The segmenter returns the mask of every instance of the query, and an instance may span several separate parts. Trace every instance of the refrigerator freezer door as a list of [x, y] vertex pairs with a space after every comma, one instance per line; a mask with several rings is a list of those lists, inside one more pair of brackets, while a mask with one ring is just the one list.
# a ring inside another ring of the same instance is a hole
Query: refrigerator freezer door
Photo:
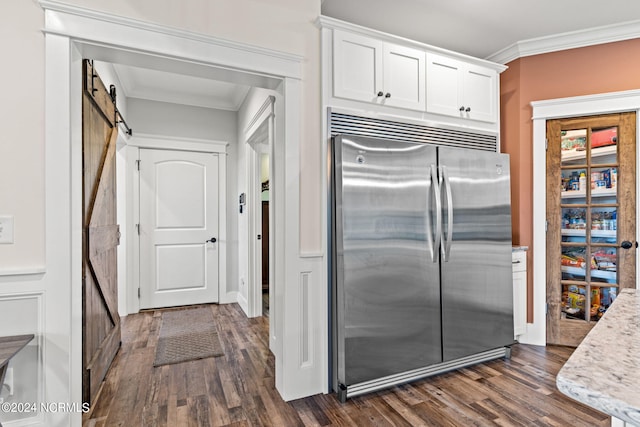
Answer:
[[[448, 183], [443, 182], [441, 187], [452, 191], [442, 191], [444, 236], [451, 235], [450, 246], [448, 256], [442, 259], [442, 287], [443, 356], [444, 362], [513, 343], [513, 320], [511, 248], [511, 225], [509, 155], [488, 152], [446, 148], [439, 148], [439, 168], [445, 171]], [[452, 218], [452, 230], [447, 228]], [[451, 201], [446, 199], [451, 193]]]
[[334, 139], [335, 166], [336, 292], [338, 382], [347, 386], [441, 362], [441, 331], [438, 257], [434, 257], [435, 217], [431, 165], [436, 165], [436, 148], [424, 145], [361, 137], [341, 135]]

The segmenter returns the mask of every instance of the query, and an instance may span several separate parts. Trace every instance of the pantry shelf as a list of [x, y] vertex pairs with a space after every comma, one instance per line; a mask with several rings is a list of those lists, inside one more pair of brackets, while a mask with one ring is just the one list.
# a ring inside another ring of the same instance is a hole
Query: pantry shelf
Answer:
[[[574, 149], [570, 150], [563, 150], [561, 156], [562, 162], [582, 159], [586, 159], [586, 150], [579, 150]], [[600, 147], [591, 149], [591, 157], [597, 157], [604, 156], [617, 153], [617, 145], [611, 145], [607, 146]]]
[[[591, 190], [591, 197], [612, 197], [617, 195], [617, 188], [607, 188], [605, 189], [595, 189]], [[561, 198], [565, 199], [586, 198], [586, 191], [575, 190], [573, 191], [565, 191], [561, 192]]]
[[[617, 230], [591, 230], [591, 237], [615, 238], [617, 234]], [[586, 229], [562, 229], [561, 232], [563, 236], [582, 237], [586, 236]]]
[[[609, 280], [616, 280], [616, 272], [602, 270], [592, 269], [591, 272], [591, 277], [600, 279]], [[579, 276], [584, 277], [586, 273], [584, 269], [576, 267], [562, 266], [561, 268], [562, 272], [575, 276]], [[612, 283], [605, 283], [599, 284], [596, 282], [592, 282], [591, 285], [612, 286]]]

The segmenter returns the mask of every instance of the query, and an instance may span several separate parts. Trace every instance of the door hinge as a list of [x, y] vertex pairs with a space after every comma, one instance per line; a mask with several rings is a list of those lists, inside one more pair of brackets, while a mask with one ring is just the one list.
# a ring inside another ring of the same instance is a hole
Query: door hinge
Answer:
[[140, 171], [140, 167], [141, 161], [139, 158], [137, 161], [136, 159], [136, 166], [138, 171]]
[[549, 139], [545, 138], [545, 150], [548, 150], [548, 140]]
[[141, 296], [141, 290], [139, 287], [137, 291], [138, 295], [139, 300]]
[[548, 226], [549, 224], [548, 220], [545, 220], [545, 232], [549, 231], [548, 230]]
[[138, 223], [135, 225], [138, 236], [140, 236], [140, 224]]

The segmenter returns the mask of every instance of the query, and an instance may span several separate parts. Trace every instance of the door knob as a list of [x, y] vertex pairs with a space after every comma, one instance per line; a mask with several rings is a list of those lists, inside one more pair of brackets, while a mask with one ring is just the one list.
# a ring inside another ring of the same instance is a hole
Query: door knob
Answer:
[[465, 107], [463, 106], [462, 105], [459, 109], [460, 112], [464, 112], [465, 111]]
[[377, 94], [378, 97], [381, 97], [385, 94], [381, 91], [379, 91]]
[[[629, 249], [633, 247], [634, 245], [632, 242], [628, 241], [623, 241], [620, 246], [624, 249]], [[638, 242], [635, 242], [635, 247], [638, 248]]]
[[467, 113], [471, 111], [471, 109], [472, 108], [468, 107], [465, 109], [465, 113], [466, 111]]
[[214, 237], [213, 237], [210, 239], [205, 241], [205, 243], [209, 243], [208, 242], [212, 243], [216, 243], [217, 241], [218, 240]]
[[385, 96], [385, 98], [390, 98], [391, 96], [391, 94], [390, 93], [386, 93]]

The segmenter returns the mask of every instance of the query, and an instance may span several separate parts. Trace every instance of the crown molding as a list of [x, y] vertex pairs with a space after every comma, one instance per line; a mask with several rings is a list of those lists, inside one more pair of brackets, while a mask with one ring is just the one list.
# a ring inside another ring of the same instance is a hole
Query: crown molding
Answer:
[[128, 139], [127, 145], [134, 147], [143, 148], [169, 149], [183, 151], [196, 151], [208, 153], [212, 153], [225, 154], [229, 145], [229, 141], [215, 140], [210, 140], [195, 138], [178, 137], [143, 133], [137, 133]]
[[582, 30], [569, 32], [548, 36], [523, 40], [515, 43], [489, 56], [484, 59], [501, 64], [506, 64], [518, 58], [589, 46], [620, 41], [638, 38], [640, 38], [640, 20], [635, 20], [622, 23]]

